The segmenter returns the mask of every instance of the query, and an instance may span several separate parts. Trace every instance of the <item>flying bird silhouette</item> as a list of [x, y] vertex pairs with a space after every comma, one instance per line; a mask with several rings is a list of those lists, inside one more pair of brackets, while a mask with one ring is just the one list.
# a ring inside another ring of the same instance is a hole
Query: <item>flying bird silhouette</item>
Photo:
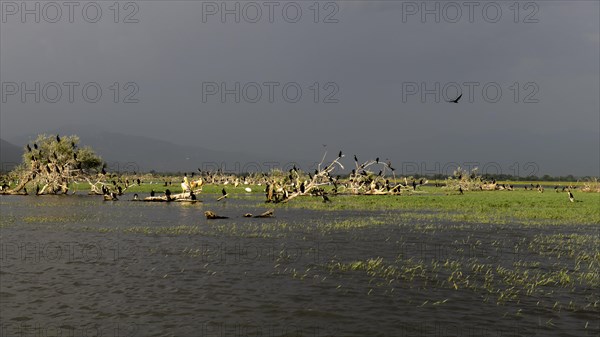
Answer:
[[448, 101], [446, 102], [453, 103], [458, 103], [462, 96], [462, 92], [455, 100]]

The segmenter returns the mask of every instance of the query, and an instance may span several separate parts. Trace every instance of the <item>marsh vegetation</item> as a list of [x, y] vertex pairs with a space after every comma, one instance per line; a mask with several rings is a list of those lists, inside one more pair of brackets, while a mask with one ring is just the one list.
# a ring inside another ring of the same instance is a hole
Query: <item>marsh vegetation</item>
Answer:
[[[114, 174], [98, 164], [92, 183], [73, 175], [67, 185], [68, 195], [0, 196], [2, 249], [0, 293], [6, 332], [21, 324], [111, 328], [116, 322], [143, 336], [190, 336], [198, 334], [301, 336], [378, 335], [420, 335], [593, 336], [599, 334], [600, 289], [600, 193], [594, 193], [595, 181], [568, 184], [500, 181], [459, 170], [443, 181], [396, 176], [389, 163], [381, 164], [378, 159], [355, 164], [354, 173], [339, 176], [331, 169], [341, 164], [341, 155], [314, 173], [297, 170], [237, 175], [218, 172], [187, 172], [188, 181], [203, 181], [196, 189], [184, 190], [185, 178], [136, 173]], [[175, 194], [195, 193], [199, 202], [132, 202], [134, 193], [142, 199], [165, 194], [168, 188]], [[119, 195], [117, 201], [106, 201], [93, 190], [91, 184]], [[6, 177], [10, 189], [20, 185], [15, 176]], [[218, 220], [205, 217], [206, 211], [228, 217]], [[388, 170], [377, 174], [370, 169], [379, 165]], [[22, 185], [31, 191], [36, 180]], [[570, 202], [567, 191], [574, 193], [575, 201]]]

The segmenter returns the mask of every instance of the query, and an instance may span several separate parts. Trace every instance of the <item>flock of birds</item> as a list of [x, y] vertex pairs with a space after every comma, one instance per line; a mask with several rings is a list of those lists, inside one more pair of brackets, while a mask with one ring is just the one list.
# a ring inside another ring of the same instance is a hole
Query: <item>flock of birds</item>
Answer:
[[[276, 177], [263, 173], [250, 178], [224, 174], [220, 169], [215, 172], [204, 172], [198, 168], [199, 175], [185, 173], [181, 185], [182, 192], [174, 195], [168, 187], [164, 192], [164, 196], [157, 196], [153, 189], [150, 193], [150, 197], [142, 199], [134, 193], [133, 201], [198, 201], [195, 191], [201, 191], [204, 184], [232, 184], [235, 188], [242, 184], [265, 185], [266, 202], [278, 203], [285, 202], [297, 195], [309, 195], [321, 197], [324, 203], [330, 202], [329, 193], [338, 194], [340, 186], [356, 194], [394, 194], [406, 189], [416, 191], [418, 187], [429, 183], [426, 179], [404, 179], [404, 183], [392, 183], [385, 176], [387, 171], [391, 173], [396, 182], [395, 170], [390, 161], [381, 162], [379, 158], [359, 164], [357, 156], [352, 156], [356, 166], [344, 180], [340, 175], [333, 177], [331, 168], [336, 164], [343, 168], [338, 160], [345, 156], [340, 150], [337, 159], [324, 169], [302, 174], [296, 166], [288, 170], [287, 176]], [[82, 169], [82, 163], [77, 156], [77, 145], [71, 140], [68, 158], [64, 158], [64, 154], [57, 155], [56, 151], [45, 155], [37, 144], [26, 144], [26, 151], [30, 154], [33, 180], [39, 174], [47, 173], [61, 176], [62, 170], [77, 171]], [[101, 188], [100, 192], [106, 201], [116, 201], [129, 187], [143, 183], [138, 177], [131, 181], [107, 172], [104, 163], [98, 173]], [[494, 180], [484, 182], [478, 186], [483, 190], [514, 190], [513, 184], [498, 184]], [[531, 184], [524, 186], [525, 190], [535, 190], [544, 193], [544, 186]], [[572, 191], [574, 187], [562, 187], [562, 191], [567, 193], [571, 202], [575, 201]], [[217, 201], [221, 201], [229, 196], [224, 186]], [[382, 169], [376, 174], [368, 168], [372, 165], [380, 165]], [[465, 191], [462, 184], [458, 184], [457, 192], [462, 195]], [[11, 186], [2, 182], [0, 192], [7, 190]], [[447, 102], [458, 103], [462, 96], [462, 92], [457, 98]], [[56, 142], [59, 146], [63, 140], [56, 134]], [[172, 186], [172, 182], [164, 180], [164, 187]], [[333, 186], [329, 192], [324, 189], [323, 185]], [[36, 195], [40, 193], [40, 186], [36, 185]], [[252, 192], [251, 187], [245, 187], [246, 192]], [[560, 187], [555, 186], [555, 191], [559, 193]], [[463, 177], [459, 175], [457, 180], [462, 181]], [[28, 194], [26, 188], [23, 189], [24, 194]], [[444, 186], [436, 182], [435, 186]], [[106, 179], [113, 184], [105, 183]]]
[[[309, 194], [306, 190], [307, 180], [303, 181], [294, 182], [291, 172], [298, 169], [294, 167], [291, 171], [287, 181], [265, 180], [265, 191], [266, 203], [277, 203], [287, 201], [291, 193], [321, 197], [324, 203], [330, 202], [329, 193], [322, 187], [312, 188]], [[204, 185], [202, 177], [194, 182], [190, 182], [186, 173], [181, 184], [182, 188], [182, 192], [175, 197], [169, 188], [166, 189], [163, 195], [159, 195], [152, 189], [149, 196], [144, 199], [140, 199], [137, 193], [133, 195], [133, 201], [183, 201], [194, 202], [198, 201], [197, 197], [194, 191], [194, 187], [198, 188]], [[484, 180], [478, 188], [482, 190], [506, 190], [510, 191], [515, 190], [514, 184], [498, 184], [494, 178], [490, 181]], [[103, 186], [102, 189], [105, 201], [116, 201], [123, 191], [121, 187], [113, 179], [112, 184], [116, 186], [117, 192], [110, 191], [107, 187]], [[400, 186], [412, 188], [413, 191], [417, 191], [418, 187], [428, 184], [428, 180], [423, 178], [417, 179], [413, 179], [409, 184], [408, 179], [404, 178], [406, 184], [397, 184]], [[576, 202], [571, 189], [577, 188], [573, 186], [566, 186], [562, 187], [555, 185], [554, 190], [557, 194], [561, 191], [567, 193], [570, 202]], [[340, 182], [341, 177], [339, 175], [335, 178], [330, 178], [329, 185], [333, 186], [331, 193], [338, 194], [338, 184], [346, 186], [346, 183]], [[530, 183], [532, 184], [522, 186], [526, 190], [544, 192], [544, 185]], [[237, 188], [240, 184], [240, 177], [236, 177], [232, 182], [228, 179], [221, 183], [226, 186], [230, 183]], [[221, 194], [215, 201], [222, 201], [230, 196], [224, 186], [221, 190]], [[458, 190], [458, 194], [462, 195], [465, 191], [459, 183]], [[244, 184], [257, 183], [243, 178], [242, 178]], [[386, 180], [387, 189], [390, 190], [392, 185]], [[246, 187], [245, 192], [252, 192], [251, 187]], [[165, 181], [164, 186], [169, 186], [173, 183]], [[444, 186], [443, 184], [435, 183], [436, 187]], [[137, 180], [138, 185], [142, 183], [139, 178]], [[348, 179], [352, 182], [352, 174]], [[309, 172], [309, 178], [313, 178]], [[262, 186], [261, 182], [256, 185]], [[462, 175], [457, 178], [462, 179]]]

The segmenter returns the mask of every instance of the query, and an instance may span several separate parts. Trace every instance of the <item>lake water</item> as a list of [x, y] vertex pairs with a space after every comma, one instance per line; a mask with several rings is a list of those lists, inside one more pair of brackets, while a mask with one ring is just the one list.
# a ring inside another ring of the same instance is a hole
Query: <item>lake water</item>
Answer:
[[[400, 212], [312, 211], [287, 207], [275, 209], [275, 217], [266, 219], [242, 218], [244, 212], [258, 214], [266, 210], [261, 196], [250, 196], [216, 202], [217, 195], [202, 195], [203, 203], [194, 204], [129, 202], [126, 195], [116, 202], [103, 202], [102, 197], [78, 196], [0, 196], [0, 336], [403, 336], [597, 336], [599, 329], [598, 289], [583, 285], [575, 287], [546, 287], [542, 293], [497, 304], [497, 294], [462, 287], [458, 289], [448, 286], [446, 269], [411, 279], [381, 277], [364, 270], [343, 271], [334, 266], [377, 258], [398, 268], [420, 261], [430, 262], [461, 261], [466, 266], [476, 262], [514, 269], [514, 261], [537, 262], [535, 269], [545, 271], [563, 267], [574, 268], [573, 260], [516, 247], [527, 247], [539, 233], [597, 235], [597, 226], [563, 226], [527, 227], [516, 225], [460, 224], [414, 218], [405, 222]], [[206, 220], [202, 214], [207, 209], [232, 218], [222, 220]], [[575, 303], [577, 310], [568, 310], [569, 302]], [[558, 300], [561, 310], [553, 306]]]

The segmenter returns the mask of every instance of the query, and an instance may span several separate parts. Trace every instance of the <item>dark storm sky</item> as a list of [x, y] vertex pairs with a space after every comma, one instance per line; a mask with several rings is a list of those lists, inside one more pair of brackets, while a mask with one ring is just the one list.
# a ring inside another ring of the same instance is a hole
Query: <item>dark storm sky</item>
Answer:
[[[62, 6], [62, 17], [54, 24], [55, 8], [40, 9], [40, 23], [31, 15], [21, 16], [21, 1], [2, 3], [0, 75], [3, 84], [0, 135], [9, 141], [22, 135], [56, 129], [64, 125], [96, 125], [99, 129], [151, 137], [218, 150], [246, 152], [281, 158], [321, 159], [324, 143], [331, 152], [343, 151], [365, 157], [389, 158], [396, 163], [416, 163], [431, 171], [450, 162], [477, 163], [481, 167], [497, 162], [503, 172], [525, 174], [533, 166], [538, 174], [600, 175], [599, 3], [595, 1], [553, 1], [521, 2], [517, 12], [513, 1], [476, 2], [471, 19], [465, 2], [456, 2], [463, 15], [455, 21], [456, 8], [443, 2], [358, 1], [320, 2], [318, 16], [312, 1], [287, 5], [287, 17], [281, 12], [287, 2], [275, 2], [271, 24], [268, 6], [256, 1], [263, 15], [253, 24], [256, 6], [240, 1], [240, 23], [236, 23], [233, 13], [220, 17], [223, 2], [175, 1], [144, 1], [122, 2], [117, 15], [112, 2], [96, 1], [84, 19], [81, 2], [75, 8], [71, 24], [67, 7]], [[47, 83], [55, 82], [62, 87], [62, 96], [55, 104], [42, 95], [38, 104], [33, 95], [12, 94], [14, 82], [32, 89], [37, 81], [48, 90], [45, 94], [52, 100], [55, 88]], [[240, 103], [229, 93], [222, 103], [220, 94], [207, 95], [212, 82], [234, 89], [237, 81], [240, 85]], [[88, 82], [98, 83], [103, 92], [97, 103], [86, 102], [80, 90]], [[430, 9], [440, 7], [440, 23], [432, 13], [421, 18], [422, 5]], [[457, 86], [448, 83], [457, 83], [463, 96], [459, 104], [444, 102], [457, 96]], [[70, 104], [66, 82], [78, 82]], [[286, 102], [295, 97], [295, 85], [303, 89], [298, 102]], [[94, 18], [98, 6], [103, 14], [95, 24], [84, 21]], [[269, 101], [269, 86], [264, 82], [274, 82], [273, 103]], [[138, 103], [122, 103], [129, 92]], [[119, 103], [113, 103], [116, 83], [119, 87]], [[292, 22], [298, 7], [303, 11], [296, 23]], [[256, 87], [257, 83], [263, 94], [255, 103]], [[229, 0], [224, 6], [234, 8], [237, 2]], [[421, 97], [423, 84], [431, 93]], [[129, 14], [135, 22], [123, 23]], [[287, 82], [288, 97], [281, 92]], [[334, 102], [324, 103], [328, 94]], [[32, 9], [36, 1], [26, 1]], [[220, 13], [209, 15], [216, 7]]]

